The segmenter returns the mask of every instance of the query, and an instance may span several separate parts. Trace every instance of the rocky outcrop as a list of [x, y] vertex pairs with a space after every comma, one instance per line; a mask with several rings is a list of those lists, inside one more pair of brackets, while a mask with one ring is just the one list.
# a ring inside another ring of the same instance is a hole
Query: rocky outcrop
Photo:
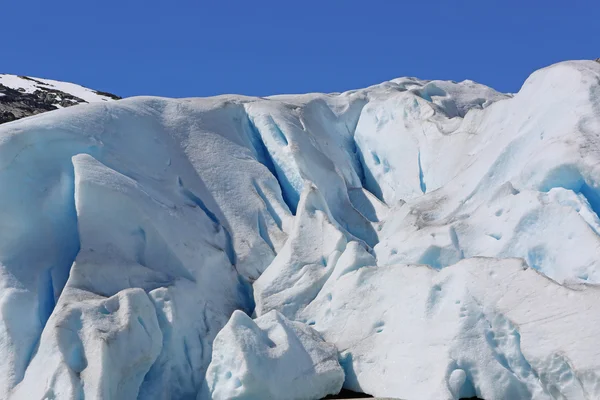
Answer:
[[[12, 88], [0, 83], [0, 124], [49, 111], [68, 107], [79, 104], [87, 103], [87, 101], [72, 94], [56, 89], [50, 88], [48, 84], [28, 77], [21, 76], [20, 78], [40, 85], [32, 93], [28, 93], [24, 88]], [[106, 92], [93, 91], [97, 94], [115, 100], [121, 99], [120, 97]]]

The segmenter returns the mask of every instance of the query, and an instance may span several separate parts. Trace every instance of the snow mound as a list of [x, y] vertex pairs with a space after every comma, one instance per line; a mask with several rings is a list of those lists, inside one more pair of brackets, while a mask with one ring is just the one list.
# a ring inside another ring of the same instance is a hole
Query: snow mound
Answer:
[[516, 95], [505, 95], [471, 81], [449, 82], [400, 78], [364, 89], [337, 94], [286, 95], [263, 98], [228, 96], [200, 99], [131, 98], [112, 103], [104, 100], [0, 125], [0, 399], [75, 398], [146, 399], [239, 398], [315, 398], [345, 388], [374, 395], [413, 399], [456, 399], [473, 396], [489, 399], [575, 399], [600, 397], [600, 359], [595, 342], [599, 332], [600, 231], [600, 63], [573, 60], [534, 72]]
[[302, 323], [291, 321], [276, 311], [269, 312], [254, 321], [241, 311], [235, 311], [227, 324], [216, 337], [214, 342], [212, 361], [207, 371], [206, 379], [210, 394], [206, 398], [219, 399], [248, 399], [275, 400], [279, 399], [302, 400], [318, 399], [339, 392], [344, 381], [344, 373], [338, 361], [338, 355], [335, 346], [324, 342], [316, 332]]

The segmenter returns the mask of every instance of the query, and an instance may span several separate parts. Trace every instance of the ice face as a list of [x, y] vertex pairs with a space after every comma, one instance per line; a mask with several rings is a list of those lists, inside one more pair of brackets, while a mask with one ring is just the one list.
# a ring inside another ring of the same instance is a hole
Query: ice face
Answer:
[[[597, 285], [600, 279], [600, 138], [600, 63], [582, 61], [557, 64], [532, 74], [517, 95], [504, 95], [468, 80], [459, 83], [402, 78], [361, 90], [329, 95], [314, 94], [260, 98], [237, 96], [178, 100], [144, 97], [72, 107], [0, 126], [0, 378], [0, 398], [75, 398], [148, 399], [233, 396], [231, 382], [221, 377], [223, 371], [244, 377], [240, 396], [280, 396], [289, 380], [299, 379], [306, 384], [284, 393], [291, 398], [315, 398], [343, 387], [372, 394], [412, 399], [505, 398], [595, 398], [600, 396], [600, 359], [594, 340], [600, 332]], [[276, 356], [258, 347], [259, 337], [286, 330]], [[260, 373], [274, 365], [282, 370], [278, 380]], [[345, 374], [334, 367], [338, 358]], [[234, 363], [238, 354], [246, 367]]]

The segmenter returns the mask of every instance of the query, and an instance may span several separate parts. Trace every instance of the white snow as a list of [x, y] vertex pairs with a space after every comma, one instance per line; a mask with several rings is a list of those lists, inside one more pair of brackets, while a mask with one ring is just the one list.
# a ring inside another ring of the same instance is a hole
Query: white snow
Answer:
[[409, 399], [456, 399], [473, 396], [489, 399], [600, 399], [600, 355], [595, 341], [600, 334], [600, 218], [600, 62], [572, 60], [534, 72], [516, 95], [505, 95], [471, 81], [449, 82], [400, 78], [364, 89], [337, 94], [286, 95], [263, 98], [228, 96], [200, 99], [129, 98], [118, 102], [101, 101], [20, 120], [0, 127], [0, 392], [0, 399], [62, 398], [160, 399], [211, 398], [317, 398], [343, 387], [375, 395]]
[[15, 90], [21, 89], [24, 93], [33, 93], [37, 90], [53, 89], [61, 91], [79, 98], [89, 103], [109, 101], [115, 100], [110, 97], [100, 94], [97, 91], [72, 83], [52, 80], [32, 77], [23, 77], [15, 75], [5, 74], [0, 74], [0, 84]]

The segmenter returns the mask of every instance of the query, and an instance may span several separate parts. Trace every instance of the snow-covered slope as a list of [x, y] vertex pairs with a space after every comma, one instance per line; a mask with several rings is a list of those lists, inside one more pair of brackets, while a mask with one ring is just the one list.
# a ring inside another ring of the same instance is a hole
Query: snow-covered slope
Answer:
[[112, 94], [89, 89], [72, 83], [36, 78], [6, 74], [0, 74], [0, 124], [44, 112], [79, 104], [117, 100], [119, 97]]
[[340, 384], [339, 368], [330, 353], [335, 349], [346, 388], [375, 395], [410, 399], [454, 399], [477, 396], [487, 399], [591, 399], [600, 397], [600, 354], [595, 340], [600, 334], [600, 62], [580, 61], [557, 64], [532, 74], [517, 95], [505, 95], [473, 82], [446, 82], [401, 78], [355, 92], [258, 98], [235, 96], [178, 100], [146, 97], [83, 105], [0, 126], [0, 326], [0, 398], [23, 399], [157, 399], [222, 398], [255, 399], [284, 395], [291, 400], [325, 396]]

